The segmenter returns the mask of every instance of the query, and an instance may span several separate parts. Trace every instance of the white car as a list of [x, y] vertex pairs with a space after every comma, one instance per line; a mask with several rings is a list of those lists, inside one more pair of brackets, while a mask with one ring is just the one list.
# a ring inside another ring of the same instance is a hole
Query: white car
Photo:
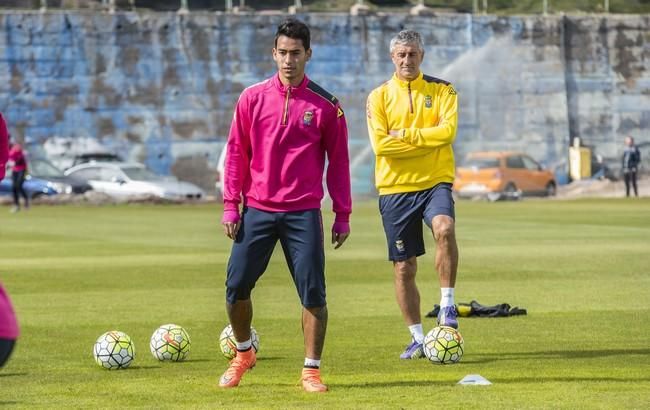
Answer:
[[65, 170], [65, 175], [73, 176], [86, 181], [98, 192], [104, 193], [115, 198], [143, 197], [150, 196], [176, 200], [197, 199], [202, 199], [206, 195], [202, 189], [191, 183], [180, 181], [172, 177], [163, 177], [155, 174], [142, 164], [121, 162], [92, 162], [78, 165]]

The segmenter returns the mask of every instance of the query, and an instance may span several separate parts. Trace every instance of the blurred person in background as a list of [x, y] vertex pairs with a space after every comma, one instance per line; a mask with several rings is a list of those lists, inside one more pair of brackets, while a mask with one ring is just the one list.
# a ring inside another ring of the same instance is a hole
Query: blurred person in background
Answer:
[[456, 136], [457, 122], [457, 97], [455, 89], [449, 82], [423, 74], [420, 70], [424, 55], [424, 45], [420, 34], [412, 30], [402, 30], [390, 41], [390, 55], [395, 68], [392, 78], [371, 92], [367, 101], [367, 120], [370, 139], [376, 157], [375, 183], [379, 193], [379, 206], [388, 246], [388, 258], [393, 264], [395, 292], [398, 304], [411, 336], [411, 342], [400, 356], [401, 360], [424, 358], [423, 345], [424, 336], [420, 308], [420, 295], [416, 283], [417, 257], [425, 253], [422, 222], [427, 225], [436, 241], [435, 268], [438, 274], [441, 296], [438, 325], [458, 328], [457, 311], [454, 301], [454, 292], [458, 262], [458, 249], [455, 234], [455, 215], [452, 187], [455, 176], [455, 166], [452, 145]]
[[622, 169], [626, 190], [626, 197], [630, 197], [630, 187], [632, 186], [635, 196], [638, 197], [637, 178], [638, 166], [641, 160], [640, 152], [638, 148], [634, 143], [633, 137], [629, 136], [624, 139], [625, 145], [622, 160]]
[[9, 138], [6, 123], [1, 112], [0, 115], [0, 181], [5, 177], [6, 168], [6, 164], [8, 160], [8, 154], [9, 150], [8, 145], [8, 140]]
[[11, 139], [11, 135], [9, 135], [10, 144], [9, 155], [9, 161], [12, 171], [12, 182], [14, 206], [11, 210], [12, 214], [21, 210], [20, 200], [20, 196], [22, 196], [24, 200], [24, 205], [25, 209], [29, 209], [29, 198], [23, 187], [28, 170], [27, 163], [26, 154], [21, 145]]

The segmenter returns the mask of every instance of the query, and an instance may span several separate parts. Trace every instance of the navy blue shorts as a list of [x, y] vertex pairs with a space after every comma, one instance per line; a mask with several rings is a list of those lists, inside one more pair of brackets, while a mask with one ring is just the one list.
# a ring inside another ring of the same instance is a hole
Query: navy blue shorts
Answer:
[[322, 219], [319, 209], [291, 212], [268, 212], [248, 207], [243, 212], [240, 229], [234, 242], [227, 268], [226, 291], [227, 302], [233, 304], [238, 300], [248, 300], [257, 281], [265, 271], [278, 240], [280, 241], [289, 269], [303, 306], [308, 307], [321, 307], [326, 305], [326, 292], [324, 268], [325, 264]]
[[9, 358], [13, 349], [15, 344], [15, 340], [5, 339], [0, 338], [0, 367], [2, 367], [6, 362]]
[[392, 261], [403, 261], [415, 256], [419, 256], [425, 254], [425, 247], [421, 220], [424, 220], [428, 227], [432, 228], [431, 224], [434, 216], [445, 215], [455, 218], [454, 203], [452, 195], [452, 183], [440, 183], [432, 188], [426, 190], [414, 192], [384, 195], [379, 196], [379, 207], [387, 240], [388, 250], [388, 259]]

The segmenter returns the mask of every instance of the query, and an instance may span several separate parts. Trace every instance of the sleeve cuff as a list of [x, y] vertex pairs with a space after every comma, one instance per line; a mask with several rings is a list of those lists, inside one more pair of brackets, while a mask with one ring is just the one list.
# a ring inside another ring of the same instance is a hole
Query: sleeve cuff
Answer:
[[349, 223], [350, 218], [350, 214], [348, 213], [336, 213], [335, 220], [335, 222], [345, 223]]
[[411, 143], [411, 130], [407, 128], [406, 128], [402, 130], [401, 137], [402, 141], [406, 142], [407, 143]]
[[222, 221], [224, 223], [235, 223], [239, 222], [240, 218], [239, 212], [230, 210], [224, 210]]
[[332, 229], [333, 232], [338, 234], [342, 234], [349, 233], [350, 231], [350, 226], [348, 222], [334, 222]]
[[224, 211], [234, 211], [239, 212], [239, 204], [235, 202], [228, 201], [224, 201]]

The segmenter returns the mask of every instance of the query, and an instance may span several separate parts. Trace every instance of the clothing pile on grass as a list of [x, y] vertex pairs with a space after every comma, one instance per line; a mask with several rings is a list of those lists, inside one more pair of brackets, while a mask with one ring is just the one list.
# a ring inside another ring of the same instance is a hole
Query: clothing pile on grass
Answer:
[[[491, 306], [485, 306], [474, 300], [469, 303], [458, 303], [457, 308], [459, 317], [505, 317], [521, 315], [526, 315], [527, 313], [526, 309], [515, 307], [511, 307], [509, 303], [504, 303]], [[439, 304], [435, 304], [433, 310], [427, 313], [426, 317], [432, 318], [437, 318], [440, 308]]]

